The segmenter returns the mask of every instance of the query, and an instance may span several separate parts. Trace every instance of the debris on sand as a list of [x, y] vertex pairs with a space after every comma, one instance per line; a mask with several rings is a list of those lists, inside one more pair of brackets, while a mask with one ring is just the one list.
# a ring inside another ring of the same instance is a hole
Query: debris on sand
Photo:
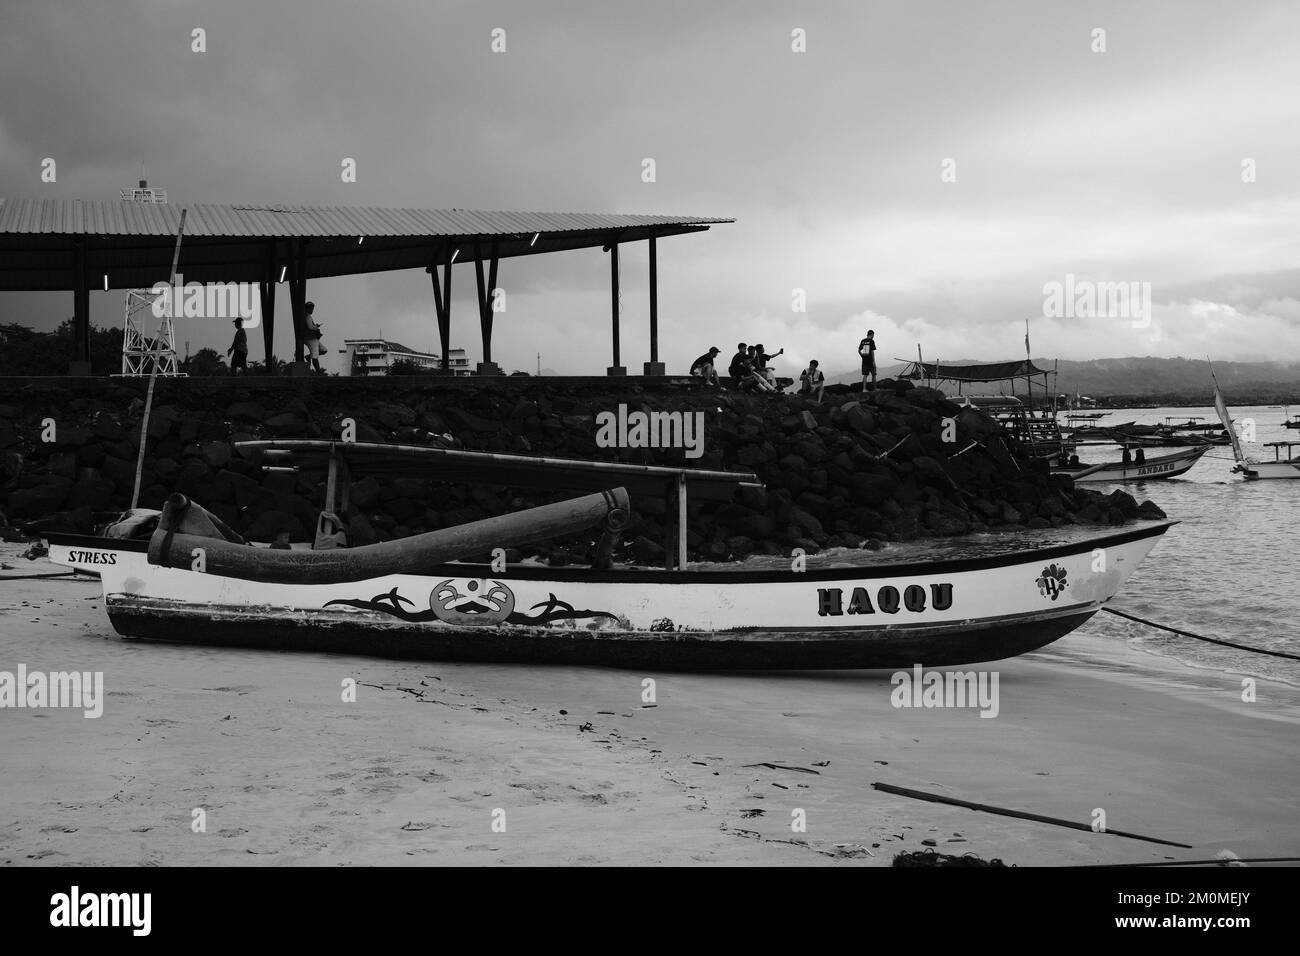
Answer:
[[995, 858], [986, 861], [972, 853], [960, 855], [945, 854], [928, 849], [923, 851], [906, 851], [895, 855], [892, 862], [893, 867], [1005, 867], [1006, 865], [1001, 859]]

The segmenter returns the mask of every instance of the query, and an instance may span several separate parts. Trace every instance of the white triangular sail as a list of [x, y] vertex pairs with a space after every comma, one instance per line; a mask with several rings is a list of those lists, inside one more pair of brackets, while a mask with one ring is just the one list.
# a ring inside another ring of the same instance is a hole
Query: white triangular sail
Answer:
[[1237, 433], [1234, 427], [1230, 414], [1218, 385], [1211, 366], [1211, 373], [1215, 388], [1215, 407], [1219, 417], [1230, 439], [1236, 460], [1241, 463], [1246, 461]]

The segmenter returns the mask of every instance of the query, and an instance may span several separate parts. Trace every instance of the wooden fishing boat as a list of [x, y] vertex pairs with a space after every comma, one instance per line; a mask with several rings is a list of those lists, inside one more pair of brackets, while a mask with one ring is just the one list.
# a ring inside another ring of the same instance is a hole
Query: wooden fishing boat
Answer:
[[1142, 461], [1130, 460], [1089, 465], [1085, 463], [1054, 467], [1051, 473], [1071, 476], [1076, 482], [1124, 482], [1174, 478], [1182, 475], [1192, 468], [1209, 449], [1207, 444], [1166, 455], [1147, 458]]
[[[118, 634], [169, 642], [350, 653], [419, 659], [603, 665], [663, 669], [730, 669], [891, 668], [966, 664], [1000, 659], [1042, 647], [1081, 625], [1109, 601], [1173, 522], [1158, 522], [1041, 547], [998, 550], [965, 558], [818, 567], [815, 555], [779, 569], [722, 565], [688, 567], [685, 557], [685, 492], [692, 485], [717, 499], [754, 479], [748, 474], [557, 460], [521, 471], [515, 457], [419, 448], [395, 457], [390, 445], [364, 450], [331, 446], [330, 459], [351, 457], [349, 468], [360, 467], [369, 456], [393, 465], [447, 467], [456, 459], [490, 478], [520, 482], [591, 482], [622, 470], [642, 493], [674, 492], [679, 511], [672, 569], [616, 568], [607, 561], [632, 504], [627, 488], [619, 486], [538, 508], [366, 547], [276, 551], [231, 540], [203, 509], [174, 494], [149, 541], [60, 538], [58, 552], [98, 548], [114, 558], [98, 565], [109, 618]], [[492, 550], [597, 528], [602, 532], [593, 567], [549, 567], [485, 559]], [[309, 443], [276, 443], [319, 454]]]
[[[193, 571], [189, 562], [202, 537], [176, 535], [169, 548], [156, 536], [145, 562], [118, 562], [100, 571], [108, 613], [115, 630], [127, 636], [173, 642], [328, 651], [424, 659], [608, 665], [673, 669], [818, 668], [890, 668], [965, 664], [1001, 659], [1044, 646], [1083, 624], [1109, 600], [1172, 522], [1162, 522], [1065, 545], [971, 560], [781, 571], [550, 568], [449, 562], [387, 573], [345, 570], [318, 561], [344, 552], [273, 552], [216, 541], [222, 570]], [[307, 560], [263, 565], [266, 554]], [[1107, 554], [1104, 570], [1097, 570], [1096, 550]], [[260, 552], [240, 560], [237, 549]]]
[[[1274, 448], [1274, 460], [1262, 462], [1251, 458], [1244, 453], [1224, 398], [1210, 368], [1215, 390], [1215, 408], [1231, 443], [1236, 461], [1233, 471], [1242, 474], [1246, 480], [1277, 479], [1300, 479], [1300, 459], [1294, 453], [1294, 447], [1300, 447], [1300, 441], [1278, 441], [1265, 443], [1265, 447]], [[1283, 448], [1287, 453], [1285, 460], [1281, 454]]]
[[1208, 422], [1202, 417], [1191, 417], [1180, 421], [1175, 415], [1164, 418], [1164, 425], [1159, 427], [1166, 433], [1210, 431], [1217, 430], [1219, 426]]

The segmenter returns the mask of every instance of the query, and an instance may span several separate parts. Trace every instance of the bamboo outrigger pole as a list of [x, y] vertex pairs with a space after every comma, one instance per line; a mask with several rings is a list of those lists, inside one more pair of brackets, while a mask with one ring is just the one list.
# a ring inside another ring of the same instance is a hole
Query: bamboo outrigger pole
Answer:
[[[151, 364], [150, 376], [141, 428], [141, 433], [134, 482], [133, 493], [130, 507], [133, 511], [138, 505], [141, 487], [142, 471], [146, 447], [148, 426], [157, 373], [158, 362], [156, 355]], [[183, 206], [180, 218], [168, 286], [169, 290], [169, 308], [175, 308], [174, 290], [178, 267], [179, 256], [187, 210]]]

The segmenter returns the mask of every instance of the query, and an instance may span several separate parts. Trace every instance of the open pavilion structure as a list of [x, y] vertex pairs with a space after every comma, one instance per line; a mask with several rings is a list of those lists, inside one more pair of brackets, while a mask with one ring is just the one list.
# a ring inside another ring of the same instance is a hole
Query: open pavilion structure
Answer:
[[[970, 401], [998, 419], [1008, 437], [1028, 451], [1033, 457], [1054, 460], [1060, 459], [1067, 448], [1056, 417], [1057, 400], [1055, 382], [1058, 371], [1056, 363], [1052, 368], [1041, 368], [1028, 357], [1023, 360], [974, 364], [947, 364], [921, 361], [909, 362], [898, 377], [929, 382], [957, 382], [957, 394], [962, 397], [964, 385], [1008, 385], [1010, 390], [994, 395], [968, 396]], [[1026, 402], [1021, 404], [1016, 394], [1020, 381], [1025, 385]], [[1041, 401], [1035, 402], [1035, 384], [1041, 388]]]
[[645, 376], [666, 374], [658, 352], [657, 240], [701, 231], [733, 219], [685, 216], [520, 212], [265, 204], [143, 204], [119, 201], [0, 199], [0, 291], [71, 291], [75, 332], [70, 372], [89, 375], [89, 290], [143, 289], [168, 280], [182, 211], [186, 212], [178, 269], [186, 283], [256, 283], [260, 294], [263, 341], [268, 368], [275, 355], [275, 285], [288, 282], [296, 361], [303, 359], [308, 280], [418, 268], [429, 273], [441, 346], [442, 371], [449, 372], [452, 265], [473, 265], [483, 357], [480, 374], [500, 374], [492, 360], [493, 298], [501, 259], [597, 247], [610, 257], [612, 363], [608, 375], [626, 375], [620, 348], [619, 249], [628, 242], [648, 242], [650, 361], [644, 364]]

